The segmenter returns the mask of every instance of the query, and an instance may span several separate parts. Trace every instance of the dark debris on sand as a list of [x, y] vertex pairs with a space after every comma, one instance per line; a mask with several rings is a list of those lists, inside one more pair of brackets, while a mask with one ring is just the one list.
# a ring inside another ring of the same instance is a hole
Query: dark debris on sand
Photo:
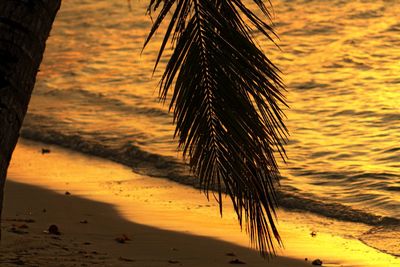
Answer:
[[115, 238], [115, 241], [122, 244], [127, 243], [125, 242], [132, 240], [126, 235], [124, 234], [119, 237]]
[[246, 264], [246, 263], [238, 259], [233, 260], [229, 261], [230, 264]]
[[318, 266], [322, 266], [323, 262], [319, 259], [315, 259], [317, 260], [312, 261], [312, 265]]
[[60, 231], [59, 230], [58, 226], [53, 224], [54, 225], [50, 225], [48, 229], [48, 233], [52, 235], [61, 235]]

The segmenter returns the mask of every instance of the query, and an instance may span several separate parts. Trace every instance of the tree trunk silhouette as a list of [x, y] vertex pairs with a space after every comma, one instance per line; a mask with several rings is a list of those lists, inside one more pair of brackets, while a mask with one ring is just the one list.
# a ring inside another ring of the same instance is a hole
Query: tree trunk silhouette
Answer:
[[45, 43], [49, 35], [53, 22], [61, 4], [61, 0], [1, 0], [0, 3], [0, 219], [3, 205], [3, 196], [7, 170], [11, 157], [19, 136], [19, 132], [28, 107], [29, 102], [39, 68], [45, 48]]

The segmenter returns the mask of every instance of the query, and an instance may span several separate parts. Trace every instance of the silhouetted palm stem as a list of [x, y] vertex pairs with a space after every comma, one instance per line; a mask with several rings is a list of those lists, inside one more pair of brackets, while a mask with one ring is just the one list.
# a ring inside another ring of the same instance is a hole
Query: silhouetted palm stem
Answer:
[[184, 157], [188, 158], [193, 173], [197, 176], [204, 191], [208, 196], [210, 189], [217, 189], [221, 213], [222, 213], [222, 192], [226, 192], [232, 201], [241, 226], [243, 221], [252, 241], [262, 253], [275, 252], [273, 236], [280, 245], [281, 241], [275, 225], [275, 186], [280, 177], [274, 153], [278, 152], [284, 159], [285, 153], [283, 146], [287, 131], [282, 121], [283, 114], [278, 104], [285, 105], [282, 93], [283, 86], [277, 69], [254, 42], [252, 32], [259, 31], [272, 41], [273, 30], [263, 19], [270, 21], [269, 13], [262, 0], [253, 0], [262, 13], [264, 18], [258, 17], [239, 0], [150, 0], [149, 12], [159, 11], [146, 43], [149, 41], [164, 19], [168, 17], [169, 22], [156, 64], [156, 67], [169, 40], [173, 43], [175, 47], [161, 80], [160, 97], [165, 100], [171, 86], [175, 84], [170, 105], [174, 112], [174, 119], [177, 125], [175, 135], [179, 137], [179, 146], [183, 151]]

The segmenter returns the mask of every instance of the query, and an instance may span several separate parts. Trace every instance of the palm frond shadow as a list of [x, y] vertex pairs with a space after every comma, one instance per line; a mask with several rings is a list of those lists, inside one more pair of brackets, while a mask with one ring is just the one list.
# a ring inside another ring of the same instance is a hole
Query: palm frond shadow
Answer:
[[279, 181], [280, 176], [275, 156], [276, 151], [285, 160], [284, 146], [287, 136], [287, 130], [283, 122], [284, 115], [279, 105], [286, 105], [282, 92], [284, 88], [277, 68], [260, 49], [255, 43], [252, 32], [257, 31], [273, 41], [274, 31], [265, 20], [270, 22], [270, 14], [263, 0], [253, 0], [262, 14], [261, 18], [245, 6], [241, 0], [150, 0], [148, 13], [156, 12], [157, 16], [146, 41], [145, 47], [165, 19], [169, 22], [156, 62], [156, 68], [169, 41], [173, 44], [174, 48], [160, 83], [160, 98], [165, 100], [170, 88], [175, 85], [169, 108], [174, 110], [175, 134], [179, 139], [179, 147], [189, 162], [193, 174], [199, 178], [201, 187], [208, 197], [210, 190], [216, 189], [221, 214], [222, 212], [222, 193], [226, 192], [233, 204], [241, 227], [243, 222], [252, 242], [264, 256], [274, 254], [276, 243], [281, 244], [281, 240], [275, 224], [276, 216], [275, 212], [276, 200], [275, 187]]

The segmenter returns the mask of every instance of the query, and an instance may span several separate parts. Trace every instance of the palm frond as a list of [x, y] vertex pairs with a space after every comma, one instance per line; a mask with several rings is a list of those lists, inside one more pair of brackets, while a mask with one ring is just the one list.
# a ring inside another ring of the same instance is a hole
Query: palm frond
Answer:
[[275, 156], [276, 151], [285, 159], [284, 145], [286, 140], [287, 130], [283, 122], [283, 113], [279, 105], [285, 105], [283, 93], [284, 88], [277, 68], [254, 42], [253, 31], [259, 31], [273, 42], [274, 32], [266, 21], [270, 22], [270, 13], [262, 0], [253, 0], [264, 16], [259, 17], [239, 0], [151, 0], [148, 12], [159, 12], [146, 42], [150, 40], [163, 21], [168, 18], [169, 24], [156, 63], [156, 67], [168, 42], [171, 41], [175, 47], [161, 80], [160, 97], [165, 100], [170, 88], [175, 84], [169, 109], [174, 111], [174, 120], [176, 124], [175, 136], [179, 136], [179, 146], [188, 160], [194, 175], [198, 177], [202, 188], [208, 197], [210, 191], [215, 189], [218, 193], [217, 198], [222, 213], [222, 193], [226, 192], [230, 198], [237, 214], [240, 225], [244, 223], [252, 241], [263, 255], [275, 252], [275, 243], [281, 244], [281, 240], [275, 224], [275, 213], [276, 201], [275, 188], [280, 176]]

